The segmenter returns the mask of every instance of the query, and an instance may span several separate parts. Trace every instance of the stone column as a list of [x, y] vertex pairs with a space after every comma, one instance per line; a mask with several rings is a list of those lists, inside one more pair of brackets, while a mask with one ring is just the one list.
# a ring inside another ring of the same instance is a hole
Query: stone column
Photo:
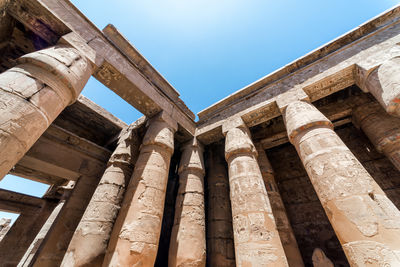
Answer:
[[104, 257], [111, 232], [121, 204], [125, 190], [133, 171], [133, 165], [137, 158], [139, 149], [139, 138], [135, 130], [136, 123], [124, 130], [119, 140], [117, 147], [110, 158], [105, 171], [81, 220], [75, 232], [61, 265], [66, 267], [73, 266], [99, 266], [103, 263]]
[[224, 149], [222, 145], [218, 144], [214, 144], [208, 148], [207, 153], [208, 157], [207, 162], [207, 183], [208, 205], [207, 230], [207, 261], [209, 266], [232, 267], [236, 266], [235, 263], [235, 259], [233, 238], [232, 219], [231, 206], [229, 196], [229, 184], [226, 163], [224, 157]]
[[41, 207], [32, 207], [32, 209], [24, 209], [0, 243], [0, 266], [17, 266], [17, 265], [32, 242], [50, 215], [56, 204], [52, 201], [48, 201]]
[[203, 158], [203, 148], [195, 138], [184, 145], [179, 168], [179, 186], [175, 209], [174, 224], [171, 237], [169, 251], [168, 266], [173, 267], [182, 267], [186, 266], [191, 267], [198, 267], [205, 266], [206, 262], [206, 247], [205, 226], [204, 193], [204, 176], [205, 172]]
[[267, 191], [275, 221], [279, 234], [285, 253], [288, 263], [290, 267], [304, 267], [304, 265], [301, 254], [298, 247], [296, 239], [291, 226], [280, 194], [274, 176], [274, 172], [267, 156], [261, 144], [256, 144], [258, 155], [258, 162], [264, 182]]
[[0, 74], [0, 179], [2, 179], [8, 172], [23, 156], [66, 106], [74, 102], [91, 76], [92, 70], [90, 62], [77, 50], [68, 45], [61, 44], [26, 55], [18, 59], [18, 65]]
[[400, 75], [400, 57], [395, 57], [385, 62], [361, 78], [360, 86], [363, 90], [371, 93], [377, 100], [386, 111], [393, 116], [400, 117], [400, 87], [399, 83]]
[[257, 152], [251, 140], [250, 133], [240, 116], [230, 121], [227, 121], [223, 126], [223, 132], [226, 137], [225, 142], [225, 155], [228, 165], [229, 173], [230, 195], [232, 207], [233, 225], [236, 261], [236, 266], [287, 266], [287, 260], [280, 239], [272, 212], [269, 200], [257, 160]]
[[[41, 244], [30, 266], [39, 267], [47, 267], [60, 266], [66, 252], [69, 244], [78, 225], [100, 180], [101, 174], [96, 174], [96, 176], [81, 176], [76, 183], [70, 195], [66, 201], [58, 215]], [[95, 170], [100, 173], [105, 169]]]
[[170, 161], [174, 148], [174, 133], [177, 129], [177, 123], [172, 121], [166, 114], [162, 113], [149, 120], [147, 132], [144, 137], [139, 156], [130, 182], [126, 191], [122, 206], [112, 232], [112, 235], [107, 250], [103, 266], [153, 266], [156, 258], [164, 208], [165, 197]]
[[373, 179], [333, 130], [332, 123], [311, 104], [301, 101], [296, 101], [289, 104], [283, 112], [285, 122], [290, 142], [295, 146], [324, 209], [336, 233], [351, 266], [400, 266], [399, 252], [400, 248], [400, 213]]
[[398, 170], [400, 170], [400, 119], [387, 114], [378, 103], [370, 103], [360, 106], [353, 110], [353, 121], [355, 125], [363, 130], [375, 147], [378, 152], [385, 154], [387, 158], [391, 161]]

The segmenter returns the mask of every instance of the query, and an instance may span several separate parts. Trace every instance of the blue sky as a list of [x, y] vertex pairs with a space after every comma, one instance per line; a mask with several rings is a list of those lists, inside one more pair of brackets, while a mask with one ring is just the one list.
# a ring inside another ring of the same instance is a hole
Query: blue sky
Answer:
[[[354, 28], [400, 2], [393, 0], [278, 0], [149, 0], [100, 0], [94, 1], [71, 0], [98, 28], [102, 29], [109, 23], [114, 24], [122, 33], [180, 93], [181, 97], [192, 111], [196, 113], [232, 93]], [[131, 123], [141, 116], [136, 110], [98, 82], [92, 77], [82, 93], [127, 123]], [[47, 187], [33, 182], [27, 183], [22, 179], [9, 176], [0, 182], [0, 187], [33, 195], [41, 196]]]

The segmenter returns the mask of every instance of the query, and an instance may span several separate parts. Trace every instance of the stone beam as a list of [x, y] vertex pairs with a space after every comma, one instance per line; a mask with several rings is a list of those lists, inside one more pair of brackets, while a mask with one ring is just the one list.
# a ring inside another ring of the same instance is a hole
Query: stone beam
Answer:
[[[345, 99], [339, 103], [334, 102], [317, 108], [332, 122], [334, 127], [338, 127], [345, 124], [352, 122], [351, 116], [354, 108], [361, 105], [371, 102], [372, 100], [368, 95], [364, 94], [361, 95], [353, 96]], [[263, 149], [267, 149], [289, 142], [285, 128], [283, 122], [282, 125], [272, 133], [268, 133], [266, 138], [266, 135], [263, 130], [259, 131], [253, 133], [254, 138], [262, 144]]]
[[70, 132], [52, 124], [48, 129], [25, 155], [18, 163], [11, 172], [16, 175], [46, 183], [53, 184], [61, 184], [69, 180], [75, 181], [81, 176], [86, 176], [97, 177], [101, 175], [111, 154], [109, 150], [99, 146], [85, 139], [81, 138]]
[[251, 127], [281, 115], [276, 103], [277, 96], [287, 92], [295, 92], [302, 89], [313, 102], [359, 82], [360, 71], [367, 72], [372, 70], [387, 60], [400, 54], [400, 50], [397, 45], [400, 41], [400, 7], [397, 7], [366, 23], [328, 44], [291, 63], [233, 94], [199, 113], [198, 129], [196, 131], [196, 136], [202, 143], [207, 144], [223, 138], [220, 128], [224, 121], [234, 116], [241, 116], [244, 122]]
[[94, 74], [97, 79], [146, 116], [151, 117], [159, 112], [163, 111], [176, 120], [188, 136], [193, 135], [195, 130], [194, 114], [187, 109], [179, 98], [179, 94], [165, 80], [115, 29], [109, 26], [102, 32], [93, 25], [70, 1], [44, 0], [31, 1], [25, 0], [15, 0], [9, 7], [8, 11], [11, 15], [37, 34], [42, 37], [51, 44], [55, 43], [56, 39], [69, 32], [73, 31], [86, 41], [91, 48], [96, 51], [95, 65], [97, 69]]
[[19, 193], [3, 189], [0, 189], [0, 210], [19, 213], [29, 213], [29, 214], [33, 213], [46, 205], [47, 200], [40, 198]]

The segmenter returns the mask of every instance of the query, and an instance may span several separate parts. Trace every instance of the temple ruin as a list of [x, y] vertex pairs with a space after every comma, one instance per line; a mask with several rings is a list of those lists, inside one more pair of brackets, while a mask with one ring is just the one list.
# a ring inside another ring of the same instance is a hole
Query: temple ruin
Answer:
[[[141, 266], [227, 266], [288, 266], [292, 267], [315, 266], [400, 267], [400, 7], [394, 8], [214, 104], [198, 114], [199, 121], [181, 99], [179, 94], [123, 36], [112, 24], [99, 31], [69, 0], [0, 0], [0, 177], [11, 174], [48, 184], [50, 188], [42, 198], [0, 189], [0, 210], [20, 213], [19, 217], [0, 241], [0, 267]], [[91, 75], [146, 116], [128, 125], [80, 94]]]

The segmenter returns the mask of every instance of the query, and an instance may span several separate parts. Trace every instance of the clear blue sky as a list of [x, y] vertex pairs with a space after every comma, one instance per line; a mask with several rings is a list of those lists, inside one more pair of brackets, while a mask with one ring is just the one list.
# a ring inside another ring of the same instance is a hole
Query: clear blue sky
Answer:
[[[113, 0], [100, 0], [94, 1], [71, 0], [101, 30], [109, 23], [114, 24], [120, 31], [179, 92], [182, 98], [191, 110], [196, 113], [232, 93], [354, 28], [400, 2], [393, 0], [273, 0]], [[92, 78], [82, 93], [127, 123], [131, 123], [141, 115], [133, 108]], [[13, 177], [8, 177], [0, 182], [0, 187], [40, 196], [45, 192], [46, 186], [21, 181]]]

